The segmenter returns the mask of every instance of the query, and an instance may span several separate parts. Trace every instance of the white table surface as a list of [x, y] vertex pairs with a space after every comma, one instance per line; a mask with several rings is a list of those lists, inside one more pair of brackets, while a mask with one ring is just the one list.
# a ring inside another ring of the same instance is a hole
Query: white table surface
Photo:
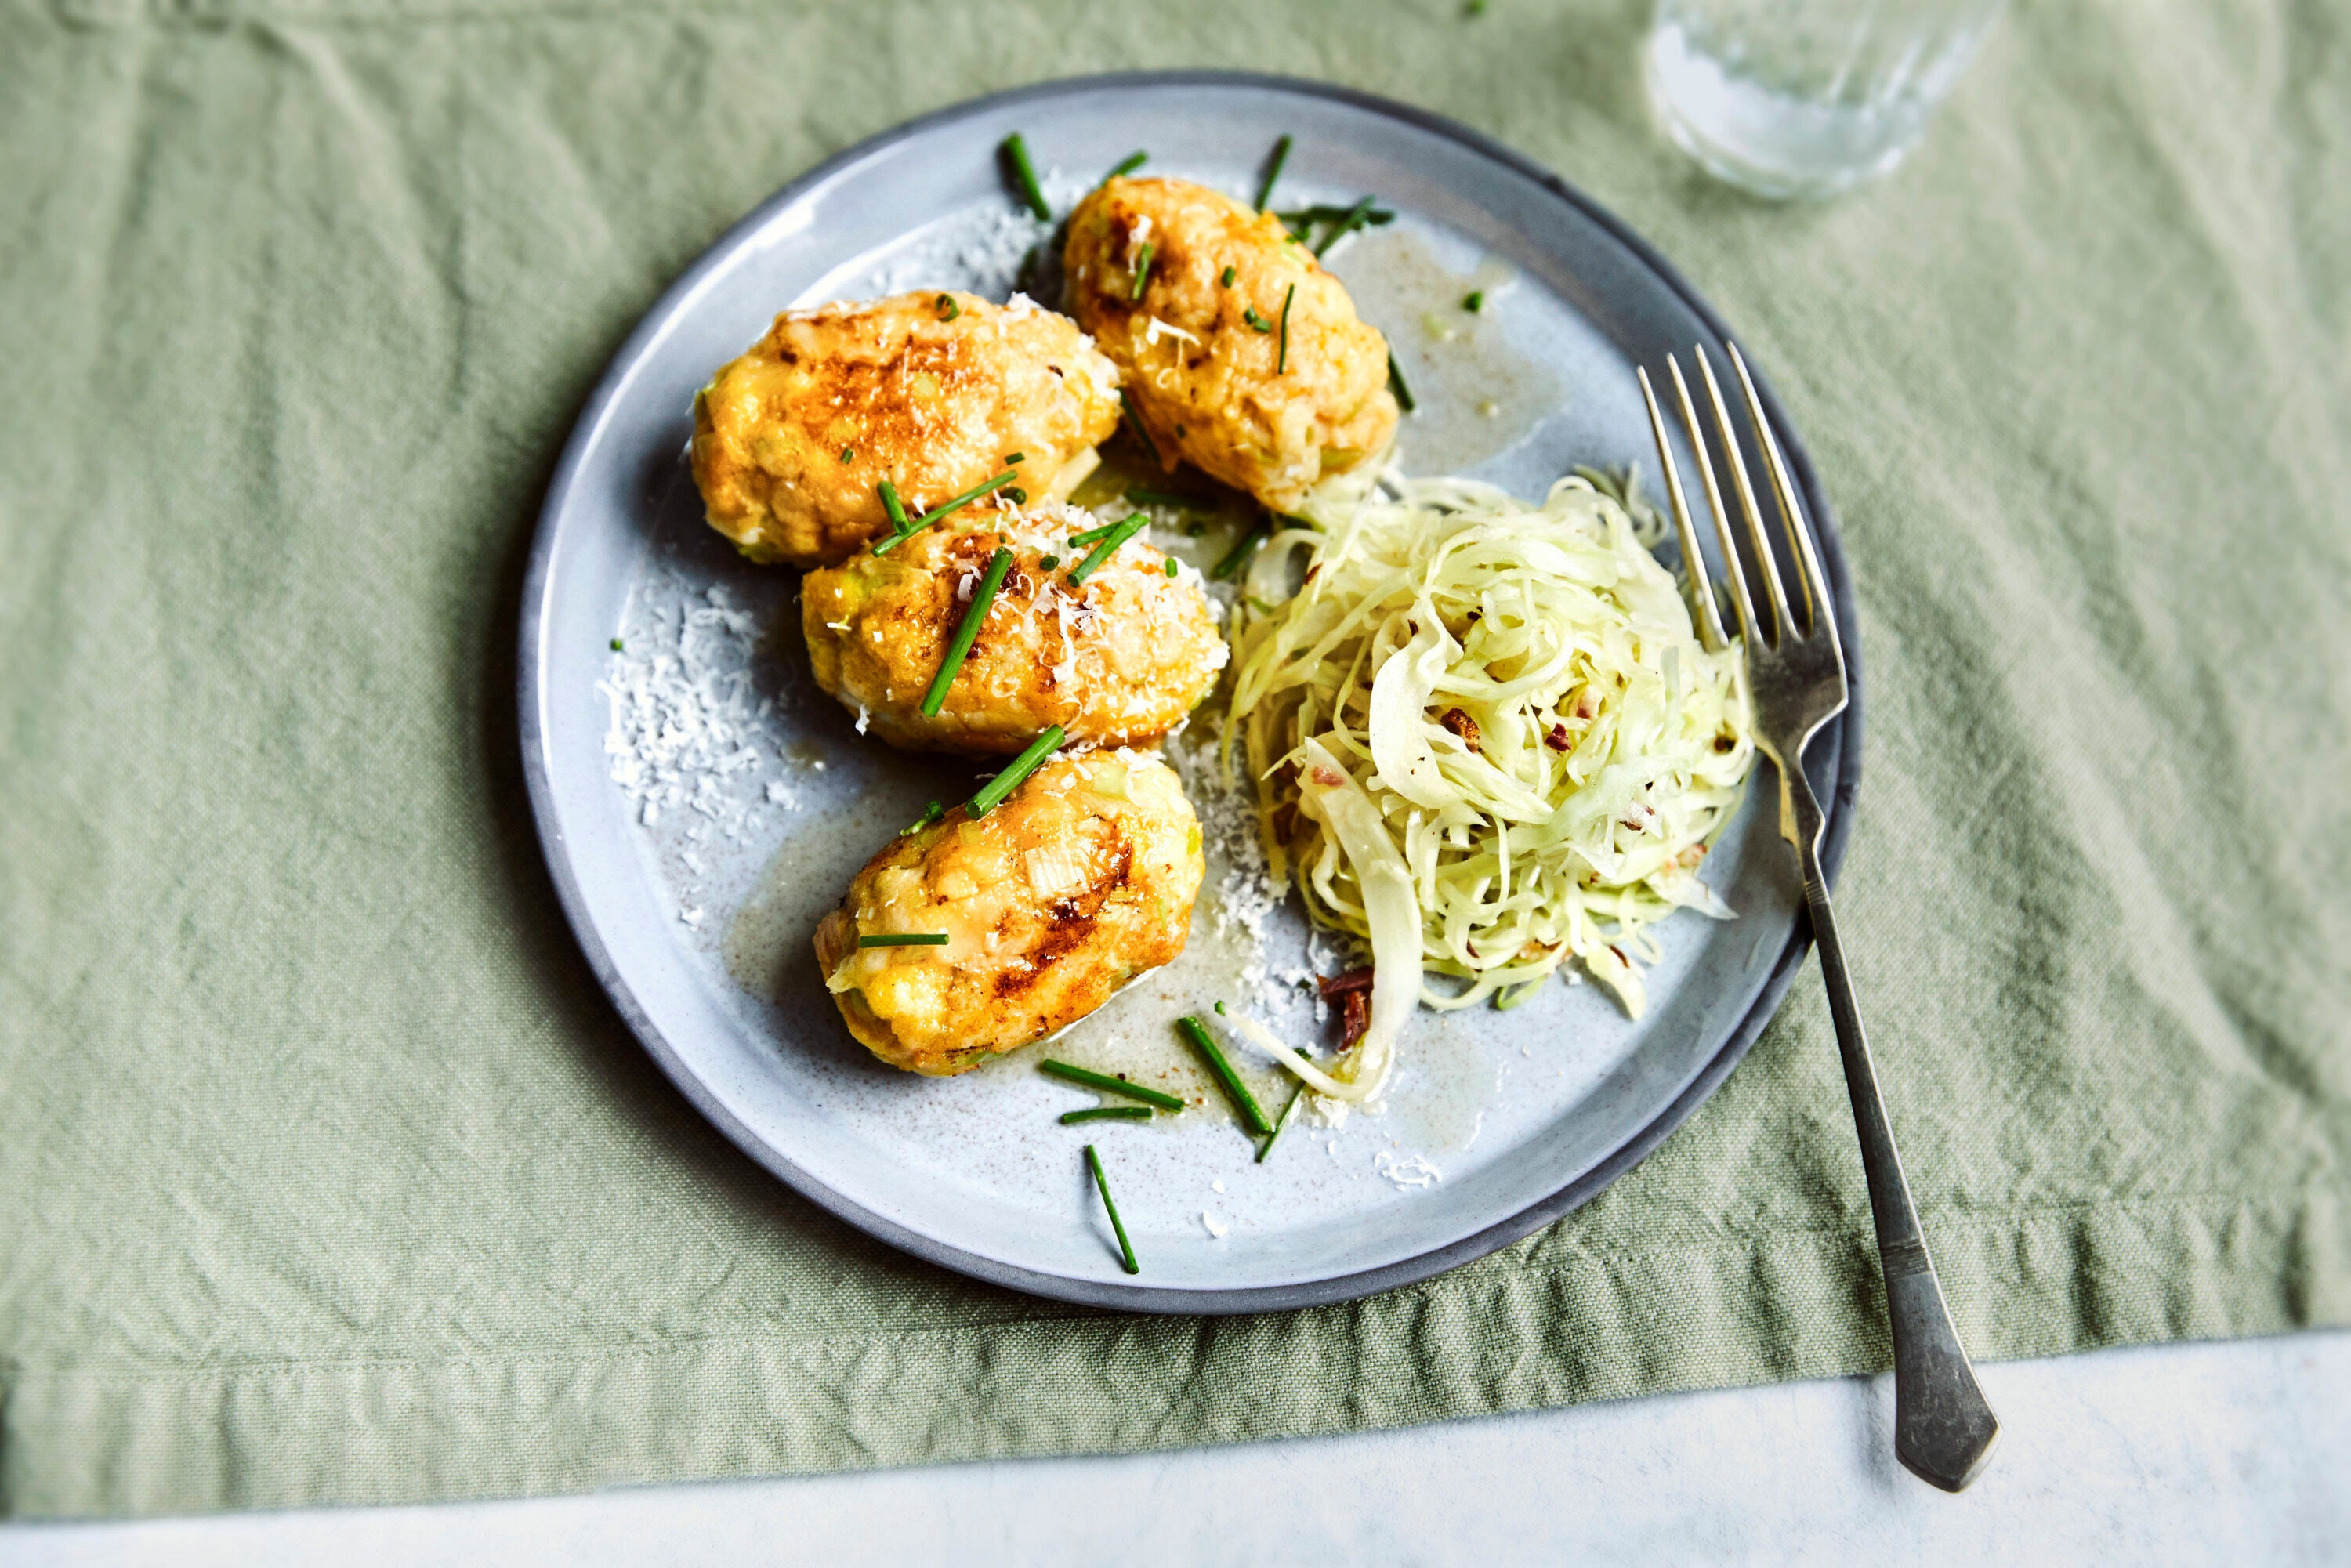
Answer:
[[1666, 1396], [1370, 1434], [1119, 1458], [998, 1462], [810, 1478], [645, 1488], [517, 1502], [233, 1515], [125, 1524], [0, 1528], [0, 1562], [15, 1565], [377, 1563], [744, 1564], [753, 1563], [1420, 1563], [1815, 1562], [1912, 1563], [2351, 1563], [2351, 1332], [2246, 1342], [2148, 1347], [1980, 1369], [2005, 1430], [1991, 1469], [1968, 1494], [1949, 1498], [1909, 1478], [1890, 1457], [1891, 1381], [1846, 1379]]

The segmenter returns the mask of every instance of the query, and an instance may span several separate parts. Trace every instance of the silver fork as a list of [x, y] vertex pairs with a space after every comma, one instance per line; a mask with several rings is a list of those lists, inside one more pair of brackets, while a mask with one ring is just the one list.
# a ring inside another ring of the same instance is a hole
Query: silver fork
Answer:
[[[1745, 643], [1759, 747], [1773, 761], [1780, 781], [1781, 831], [1799, 852], [1805, 895], [1854, 1111], [1880, 1254], [1895, 1364], [1896, 1453], [1914, 1474], [1954, 1493], [1967, 1487], [1984, 1469], [2000, 1431], [1949, 1315], [1902, 1169], [1842, 949], [1818, 852], [1823, 814], [1800, 763], [1804, 747], [1849, 700], [1844, 663], [1823, 572], [1783, 459], [1743, 359], [1732, 344], [1728, 348], [1784, 527], [1802, 605], [1791, 604], [1720, 388], [1702, 345], [1694, 350], [1720, 445], [1735, 487], [1765, 601], [1759, 608], [1752, 597], [1689, 389], [1676, 358], [1667, 358], [1680, 413], [1704, 485]], [[1638, 371], [1706, 646], [1724, 648], [1725, 632], [1657, 400], [1645, 369]]]

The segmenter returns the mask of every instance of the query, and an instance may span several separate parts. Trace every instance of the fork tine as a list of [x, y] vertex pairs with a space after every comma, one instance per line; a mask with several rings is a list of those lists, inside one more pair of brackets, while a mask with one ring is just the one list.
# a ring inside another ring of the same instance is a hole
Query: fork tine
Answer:
[[1681, 549], [1688, 574], [1691, 594], [1698, 610], [1703, 644], [1709, 652], [1721, 650], [1728, 644], [1708, 570], [1691, 519], [1680, 477], [1652, 384], [1644, 367], [1635, 368], [1659, 456]]
[[1693, 350], [1708, 394], [1728, 466], [1730, 472], [1773, 615], [1771, 639], [1774, 645], [1795, 631], [1775, 556], [1762, 525], [1744, 457], [1741, 453], [1718, 380], [1701, 343]]
[[1756, 432], [1792, 556], [1799, 566], [1798, 579], [1804, 599], [1806, 635], [1823, 624], [1820, 607], [1825, 597], [1825, 582], [1808, 524], [1804, 521], [1780, 445], [1763, 410], [1757, 389], [1735, 341], [1726, 344], [1743, 392], [1752, 427]]
[[1707, 495], [1741, 630], [1751, 649], [1756, 643], [1757, 616], [1718, 482], [1692, 396], [1676, 356], [1668, 355], [1668, 368], [1677, 391], [1679, 413], [1690, 442]]

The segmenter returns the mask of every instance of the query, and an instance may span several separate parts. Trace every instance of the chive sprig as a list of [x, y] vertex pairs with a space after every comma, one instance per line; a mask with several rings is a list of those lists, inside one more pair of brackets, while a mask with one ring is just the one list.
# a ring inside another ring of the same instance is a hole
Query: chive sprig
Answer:
[[1044, 196], [1024, 139], [1020, 133], [1013, 132], [1002, 145], [1013, 167], [1020, 196], [1034, 216], [1040, 221], [1050, 222], [1052, 216], [1051, 210]]
[[1318, 258], [1324, 255], [1340, 241], [1364, 225], [1374, 209], [1374, 198], [1367, 195], [1349, 209], [1321, 242], [1312, 247]]
[[1047, 1059], [1040, 1062], [1040, 1071], [1100, 1092], [1122, 1095], [1170, 1113], [1185, 1110], [1185, 1101], [1174, 1095], [1052, 1059]]
[[1008, 468], [919, 517], [908, 520], [894, 489], [885, 479], [881, 486], [885, 509], [890, 514], [894, 531], [873, 545], [872, 554], [885, 553], [915, 534], [935, 524], [973, 501], [1009, 485], [1019, 476], [1015, 469]]
[[1296, 287], [1293, 282], [1287, 290], [1280, 319], [1280, 340], [1277, 367], [1277, 375], [1286, 373], [1286, 361], [1289, 339], [1289, 322]]
[[1084, 1146], [1084, 1160], [1095, 1184], [1118, 1240], [1124, 1270], [1129, 1275], [1139, 1274], [1139, 1266], [1112, 1195], [1103, 1166], [1094, 1145], [1090, 1144]]
[[1119, 393], [1123, 419], [1145, 449], [1155, 465], [1165, 467], [1156, 444], [1144, 425], [1123, 390]]
[[1389, 384], [1402, 412], [1409, 413], [1416, 408], [1416, 402], [1399, 365], [1391, 350], [1388, 357]]
[[1061, 1124], [1067, 1125], [1102, 1120], [1151, 1120], [1155, 1113], [1150, 1108], [1139, 1105], [1114, 1105], [1095, 1107], [1068, 1112], [1057, 1118]]
[[1064, 727], [1056, 724], [1044, 731], [1010, 764], [977, 792], [967, 807], [967, 818], [976, 820], [998, 805], [1053, 752], [1060, 747], [1065, 737]]
[[1115, 526], [1109, 534], [1099, 540], [1082, 561], [1070, 571], [1069, 580], [1072, 585], [1081, 584], [1117, 549], [1149, 524], [1148, 515], [1138, 511]]
[[1176, 1028], [1201, 1056], [1234, 1104], [1247, 1131], [1261, 1138], [1274, 1132], [1255, 1098], [1197, 1017], [1187, 1015], [1176, 1019]]
[[987, 613], [1013, 562], [1013, 555], [1008, 548], [998, 547], [992, 555], [987, 571], [952, 639], [945, 659], [927, 689], [920, 709], [925, 717], [937, 717], [955, 676], [967, 659]]
[[1275, 1121], [1272, 1132], [1266, 1137], [1256, 1155], [1254, 1163], [1264, 1164], [1282, 1132], [1290, 1124], [1303, 1096], [1305, 1085], [1301, 1080], [1294, 1088], [1282, 1111]]
[[1219, 581], [1228, 580], [1242, 570], [1271, 533], [1269, 521], [1259, 519], [1211, 570], [1209, 575], [1212, 579]]
[[946, 946], [949, 941], [948, 934], [942, 932], [917, 932], [914, 933], [881, 933], [861, 934], [856, 944], [860, 949], [925, 946]]
[[1279, 138], [1274, 146], [1254, 204], [1259, 211], [1263, 212], [1268, 208], [1271, 195], [1292, 146], [1292, 137], [1286, 133]]
[[1131, 486], [1123, 492], [1124, 498], [1132, 503], [1149, 506], [1153, 505], [1190, 509], [1199, 508], [1204, 503], [1196, 498], [1171, 492], [1142, 486]]
[[1373, 200], [1369, 197], [1351, 207], [1320, 204], [1280, 212], [1275, 214], [1285, 225], [1295, 229], [1313, 225], [1345, 222], [1361, 208], [1363, 212], [1361, 226], [1382, 226], [1395, 222], [1395, 211], [1367, 204]]

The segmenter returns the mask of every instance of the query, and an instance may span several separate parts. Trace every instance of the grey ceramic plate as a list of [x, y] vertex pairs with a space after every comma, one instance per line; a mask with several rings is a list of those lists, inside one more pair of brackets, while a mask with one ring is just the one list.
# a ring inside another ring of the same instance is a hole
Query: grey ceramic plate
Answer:
[[[879, 136], [796, 181], [728, 234], [667, 293], [624, 344], [578, 424], [546, 500], [521, 616], [520, 721], [532, 801], [555, 882], [580, 941], [622, 1015], [677, 1085], [736, 1143], [811, 1201], [923, 1259], [1024, 1291], [1109, 1307], [1231, 1312], [1332, 1302], [1425, 1278], [1518, 1239], [1586, 1200], [1665, 1138], [1727, 1075], [1777, 1006], [1805, 946], [1792, 854], [1769, 831], [1766, 773], [1706, 869], [1741, 917], [1725, 925], [1677, 915], [1637, 1024], [1593, 987], [1556, 983], [1520, 1009], [1417, 1014], [1384, 1113], [1293, 1127], [1263, 1166], [1214, 1094], [1181, 1118], [1063, 1128], [1055, 1115], [1093, 1100], [1035, 1071], [1033, 1051], [946, 1082], [878, 1067], [841, 1027], [810, 956], [809, 935], [857, 866], [927, 801], [969, 792], [973, 771], [887, 752], [810, 683], [789, 573], [747, 567], [705, 526], [682, 460], [694, 391], [787, 306], [923, 287], [965, 287], [1002, 298], [1039, 230], [1008, 199], [994, 150], [1022, 131], [1059, 213], [1131, 150], [1148, 149], [1151, 166], [1248, 195], [1277, 136], [1295, 138], [1276, 206], [1376, 195], [1400, 217], [1333, 250], [1330, 263], [1395, 344], [1422, 405], [1403, 431], [1408, 472], [1477, 474], [1532, 497], [1573, 465], [1655, 461], [1631, 367], [1726, 334], [1715, 313], [1645, 244], [1552, 174], [1476, 134], [1414, 110], [1312, 83], [1193, 72], [1061, 82], [964, 105]], [[1212, 862], [1188, 952], [1050, 1046], [1054, 1054], [1202, 1092], [1169, 1020], [1222, 999], [1255, 1008], [1295, 1038], [1318, 1027], [1295, 977], [1333, 957], [1310, 945], [1294, 906], [1259, 907], [1248, 870], [1250, 840], [1186, 736], [1173, 747], [1207, 824]], [[1832, 805], [1825, 861], [1839, 862], [1858, 780], [1859, 668], [1853, 706], [1812, 747], [1816, 786]], [[1763, 392], [1812, 508], [1850, 658], [1859, 649], [1839, 540], [1794, 429]], [[1080, 1166], [1083, 1142], [1102, 1147], [1144, 1269], [1125, 1277]], [[1165, 543], [1199, 561], [1225, 542], [1169, 532]], [[1238, 1051], [1261, 1096], [1283, 1092], [1276, 1073]], [[1458, 308], [1472, 287], [1489, 300], [1476, 317]]]

